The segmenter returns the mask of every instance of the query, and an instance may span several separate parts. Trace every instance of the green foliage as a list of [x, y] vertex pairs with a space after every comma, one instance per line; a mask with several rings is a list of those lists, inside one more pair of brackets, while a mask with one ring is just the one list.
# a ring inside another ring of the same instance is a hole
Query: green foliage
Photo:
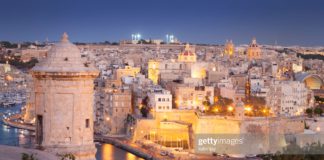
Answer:
[[144, 107], [141, 107], [140, 111], [143, 117], [147, 118], [148, 116], [149, 111], [150, 113], [150, 108], [146, 106], [142, 106]]
[[311, 108], [307, 108], [306, 111], [306, 115], [307, 113], [308, 117], [312, 117], [313, 113], [313, 110]]
[[315, 96], [315, 101], [318, 102], [324, 102], [324, 98], [318, 97], [320, 96]]
[[297, 56], [302, 58], [305, 59], [315, 59], [324, 60], [324, 56], [319, 54], [310, 54], [304, 55], [306, 54], [297, 53]]
[[8, 59], [4, 56], [8, 56], [10, 55], [0, 55], [0, 63], [6, 63], [7, 59], [9, 63], [10, 64], [20, 69], [30, 69], [35, 66], [36, 63], [38, 63], [38, 60], [36, 58], [32, 58], [31, 60], [27, 62], [23, 62], [22, 63], [21, 58], [20, 56], [9, 56], [12, 57], [12, 59]]
[[261, 97], [251, 96], [247, 99], [246, 99], [243, 101], [245, 105], [250, 105], [254, 107], [256, 107], [265, 106], [266, 104], [265, 98]]
[[324, 150], [324, 145], [323, 145], [318, 142], [318, 143], [307, 144], [305, 147], [301, 147], [294, 143], [293, 144], [289, 144], [286, 148], [285, 147], [282, 153], [279, 152], [275, 154], [260, 155], [259, 157], [260, 157], [265, 160], [323, 160], [324, 158], [324, 154], [323, 156]]
[[205, 96], [205, 100], [203, 101], [203, 105], [207, 107], [209, 107], [211, 104], [209, 100], [208, 96]]
[[16, 44], [11, 43], [8, 41], [0, 41], [0, 46], [2, 46], [6, 48], [17, 48], [18, 45]]
[[22, 158], [20, 159], [25, 160], [36, 160], [38, 159], [34, 157], [34, 154], [30, 154], [30, 155], [26, 153], [22, 153]]
[[322, 108], [318, 107], [317, 106], [314, 110], [314, 113], [319, 116], [321, 116], [323, 112]]
[[142, 101], [141, 103], [142, 107], [141, 106], [140, 111], [142, 115], [142, 116], [146, 118], [147, 117], [149, 112], [150, 112], [150, 108], [148, 106], [149, 101], [149, 97], [147, 95]]
[[233, 102], [233, 100], [231, 99], [225, 98], [221, 96], [219, 96], [217, 97], [218, 101], [214, 103], [216, 104], [215, 105], [223, 107], [227, 107], [227, 106], [232, 104]]
[[63, 155], [59, 154], [58, 155], [60, 158], [60, 160], [75, 160], [76, 159], [74, 155], [70, 153], [66, 154], [61, 154]]

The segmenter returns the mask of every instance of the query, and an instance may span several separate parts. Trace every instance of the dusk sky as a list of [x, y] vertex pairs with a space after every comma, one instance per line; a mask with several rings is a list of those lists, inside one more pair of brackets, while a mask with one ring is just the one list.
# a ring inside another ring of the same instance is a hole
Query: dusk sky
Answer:
[[144, 38], [163, 39], [167, 33], [172, 33], [182, 42], [222, 44], [228, 39], [233, 39], [235, 44], [246, 44], [250, 42], [252, 37], [256, 37], [258, 42], [262, 44], [274, 44], [276, 40], [279, 45], [294, 45], [315, 46], [319, 45], [324, 46], [324, 0], [127, 0], [110, 1], [106, 0], [0, 0], [0, 13], [1, 17], [0, 30], [0, 40], [6, 40], [18, 42], [25, 41], [43, 41], [47, 38], [51, 41], [58, 40], [63, 32], [67, 32], [70, 36], [71, 41], [86, 42], [117, 41], [124, 39], [130, 39], [132, 33], [141, 33]]

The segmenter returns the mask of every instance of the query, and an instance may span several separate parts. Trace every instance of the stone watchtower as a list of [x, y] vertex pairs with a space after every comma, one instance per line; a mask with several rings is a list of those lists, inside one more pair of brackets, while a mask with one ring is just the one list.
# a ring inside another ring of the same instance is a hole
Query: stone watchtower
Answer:
[[98, 76], [99, 72], [93, 67], [82, 62], [80, 51], [75, 45], [69, 42], [67, 34], [64, 33], [60, 42], [52, 46], [48, 54], [48, 57], [34, 67], [31, 72], [33, 77], [35, 90], [36, 127], [36, 141], [39, 146], [52, 153], [65, 154], [73, 154], [77, 160], [94, 160], [96, 151], [93, 139], [93, 114], [94, 116], [93, 101], [94, 79]]

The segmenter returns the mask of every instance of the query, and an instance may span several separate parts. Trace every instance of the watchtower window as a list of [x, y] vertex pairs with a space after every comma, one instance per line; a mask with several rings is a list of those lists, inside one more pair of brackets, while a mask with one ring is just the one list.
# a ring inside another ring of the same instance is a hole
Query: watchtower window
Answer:
[[86, 119], [85, 122], [85, 127], [88, 128], [90, 127], [89, 119]]

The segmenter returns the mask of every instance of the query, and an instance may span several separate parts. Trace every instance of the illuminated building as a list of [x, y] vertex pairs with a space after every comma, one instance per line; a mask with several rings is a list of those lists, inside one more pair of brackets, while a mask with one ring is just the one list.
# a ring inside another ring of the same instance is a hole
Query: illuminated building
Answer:
[[153, 110], [153, 112], [168, 112], [172, 111], [172, 96], [170, 92], [170, 91], [160, 88], [154, 88], [148, 93], [149, 101], [149, 105]]
[[153, 81], [154, 84], [157, 84], [159, 79], [159, 66], [160, 62], [158, 61], [153, 60], [149, 60], [148, 65], [148, 78]]
[[35, 94], [36, 122], [36, 140], [37, 144], [49, 152], [61, 154], [65, 154], [69, 153], [74, 155], [77, 160], [95, 160], [95, 156], [96, 150], [93, 138], [93, 96], [94, 80], [98, 75], [99, 73], [96, 68], [91, 65], [85, 65], [81, 59], [80, 50], [73, 44], [69, 42], [67, 34], [64, 33], [60, 42], [55, 44], [51, 49], [47, 58], [40, 63], [37, 64], [32, 70], [32, 74], [34, 82]]
[[293, 72], [297, 73], [298, 72], [302, 72], [303, 70], [303, 59], [301, 58], [299, 58], [297, 63], [293, 63], [292, 66], [292, 68]]
[[306, 86], [310, 89], [314, 90], [315, 89], [320, 89], [322, 88], [324, 84], [322, 79], [319, 75], [307, 73], [308, 72], [302, 72], [295, 74], [295, 78], [297, 81], [304, 82]]
[[7, 73], [11, 71], [11, 68], [9, 63], [8, 62], [8, 61], [5, 62], [7, 63], [3, 65], [4, 69], [4, 72]]
[[199, 63], [195, 63], [191, 65], [191, 78], [195, 78], [202, 79], [206, 78], [206, 74], [207, 74], [206, 72], [208, 65], [209, 64], [201, 62]]
[[214, 103], [214, 87], [210, 86], [184, 86], [178, 85], [180, 86], [176, 86], [174, 93], [175, 97], [175, 103], [177, 108], [180, 109], [197, 109], [204, 110], [204, 101], [209, 101], [210, 105]]
[[234, 45], [231, 39], [230, 41], [226, 41], [224, 52], [226, 55], [232, 56], [234, 52]]
[[261, 59], [261, 49], [257, 43], [256, 40], [256, 38], [253, 38], [252, 41], [247, 50], [247, 54], [250, 61], [251, 60]]
[[123, 67], [125, 68], [118, 68], [116, 71], [116, 76], [117, 84], [120, 85], [121, 85], [122, 81], [122, 77], [126, 76], [135, 77], [136, 77], [136, 75], [140, 72], [140, 68], [136, 67], [134, 67], [126, 65], [126, 66]]
[[249, 78], [246, 82], [245, 89], [245, 94], [246, 98], [249, 98], [251, 94], [251, 86]]
[[185, 50], [178, 55], [178, 62], [196, 62], [197, 58], [196, 54], [195, 53], [188, 43], [187, 43], [185, 47]]
[[149, 60], [148, 65], [148, 78], [152, 80], [154, 84], [156, 84], [161, 80], [170, 81], [180, 79], [184, 77], [199, 78], [201, 79], [206, 77], [207, 73], [206, 71], [207, 65], [206, 63], [202, 62], [195, 62], [197, 61], [197, 57], [195, 53], [193, 48], [192, 48], [187, 44], [184, 51], [180, 53], [179, 52], [178, 58], [177, 60], [173, 59], [167, 60]]

